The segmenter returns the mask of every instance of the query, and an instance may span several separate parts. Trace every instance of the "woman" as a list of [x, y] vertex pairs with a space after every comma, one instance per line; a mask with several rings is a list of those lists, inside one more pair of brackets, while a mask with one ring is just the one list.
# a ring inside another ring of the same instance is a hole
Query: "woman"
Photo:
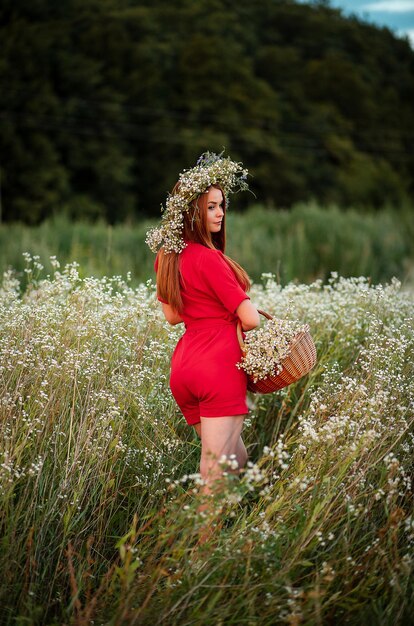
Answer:
[[235, 455], [239, 471], [247, 462], [247, 453], [241, 435], [244, 418], [248, 411], [246, 400], [247, 379], [244, 372], [235, 367], [241, 356], [236, 333], [237, 320], [241, 320], [243, 330], [247, 331], [259, 325], [259, 316], [246, 292], [250, 287], [250, 281], [245, 271], [234, 261], [225, 255], [225, 224], [227, 195], [236, 188], [247, 189], [247, 171], [231, 160], [208, 152], [201, 156], [194, 168], [183, 172], [168, 199], [161, 227], [149, 233], [147, 241], [153, 251], [161, 244], [155, 264], [157, 275], [157, 294], [167, 321], [172, 325], [185, 323], [186, 331], [179, 341], [172, 356], [170, 383], [171, 390], [188, 424], [193, 426], [201, 439], [200, 473], [205, 482], [204, 493], [212, 493], [214, 481], [222, 475], [221, 456]]

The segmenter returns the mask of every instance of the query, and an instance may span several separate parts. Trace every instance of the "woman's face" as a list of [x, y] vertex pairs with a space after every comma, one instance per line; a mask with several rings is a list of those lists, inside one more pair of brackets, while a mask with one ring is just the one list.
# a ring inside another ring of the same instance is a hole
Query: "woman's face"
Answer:
[[214, 233], [220, 231], [222, 227], [222, 222], [224, 214], [223, 205], [223, 195], [221, 190], [211, 187], [208, 192], [207, 197], [207, 226], [210, 233]]

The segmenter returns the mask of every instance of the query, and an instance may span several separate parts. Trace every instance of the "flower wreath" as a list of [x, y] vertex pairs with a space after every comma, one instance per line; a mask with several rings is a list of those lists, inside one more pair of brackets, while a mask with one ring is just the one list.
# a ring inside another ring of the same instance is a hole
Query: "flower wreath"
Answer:
[[227, 207], [229, 193], [245, 190], [249, 190], [247, 180], [248, 170], [243, 168], [241, 163], [234, 162], [228, 157], [222, 157], [224, 150], [219, 154], [207, 151], [199, 157], [195, 166], [182, 172], [179, 176], [178, 192], [168, 195], [165, 207], [162, 207], [162, 221], [160, 226], [149, 230], [146, 237], [146, 242], [152, 251], [156, 252], [162, 246], [165, 253], [175, 252], [180, 253], [187, 245], [183, 239], [184, 213], [189, 211], [192, 201], [202, 193], [206, 192], [209, 187], [214, 184], [219, 184], [223, 188]]

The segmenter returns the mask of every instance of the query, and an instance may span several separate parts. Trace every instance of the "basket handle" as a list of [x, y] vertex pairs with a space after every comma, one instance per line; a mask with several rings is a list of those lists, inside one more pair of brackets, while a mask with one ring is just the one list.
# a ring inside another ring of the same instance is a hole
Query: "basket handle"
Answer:
[[[246, 351], [242, 333], [242, 324], [240, 319], [238, 319], [237, 324], [237, 336], [239, 344], [240, 347], [244, 355]], [[270, 320], [273, 319], [271, 315], [262, 310], [258, 309], [258, 313], [262, 315], [266, 318]]]

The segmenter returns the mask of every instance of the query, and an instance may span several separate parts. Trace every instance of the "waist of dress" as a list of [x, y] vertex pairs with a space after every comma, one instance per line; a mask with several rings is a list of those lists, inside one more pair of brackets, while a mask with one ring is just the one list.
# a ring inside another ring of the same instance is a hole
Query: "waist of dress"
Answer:
[[185, 324], [186, 331], [198, 330], [202, 330], [212, 328], [216, 328], [222, 326], [236, 326], [237, 319], [232, 321], [220, 318], [199, 318], [201, 319], [192, 320]]

